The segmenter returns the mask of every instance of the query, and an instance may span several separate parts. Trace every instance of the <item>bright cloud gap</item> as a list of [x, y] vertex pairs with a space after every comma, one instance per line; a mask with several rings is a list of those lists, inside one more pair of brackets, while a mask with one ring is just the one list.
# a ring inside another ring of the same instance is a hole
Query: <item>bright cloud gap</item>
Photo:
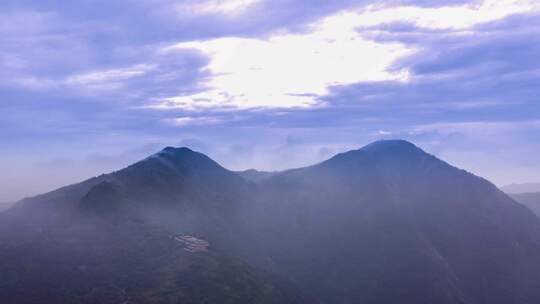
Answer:
[[[479, 5], [468, 5], [438, 8], [402, 7], [378, 8], [372, 5], [361, 11], [342, 12], [325, 18], [311, 25], [311, 32], [297, 34], [277, 33], [265, 39], [229, 37], [209, 40], [185, 42], [166, 47], [162, 52], [186, 49], [198, 50], [210, 58], [210, 64], [206, 67], [212, 76], [204, 81], [205, 90], [192, 94], [166, 97], [145, 107], [156, 109], [184, 109], [191, 110], [221, 107], [244, 108], [269, 107], [303, 107], [308, 108], [322, 104], [319, 97], [328, 94], [328, 88], [333, 86], [376, 81], [410, 81], [411, 73], [407, 69], [394, 70], [392, 64], [398, 60], [419, 50], [398, 42], [386, 43], [372, 41], [362, 33], [361, 28], [393, 22], [408, 22], [423, 28], [436, 30], [454, 28], [456, 34], [467, 34], [467, 29], [476, 24], [502, 18], [511, 14], [540, 9], [540, 4], [533, 1], [498, 1], [488, 0]], [[253, 4], [252, 1], [235, 1], [243, 9]]]

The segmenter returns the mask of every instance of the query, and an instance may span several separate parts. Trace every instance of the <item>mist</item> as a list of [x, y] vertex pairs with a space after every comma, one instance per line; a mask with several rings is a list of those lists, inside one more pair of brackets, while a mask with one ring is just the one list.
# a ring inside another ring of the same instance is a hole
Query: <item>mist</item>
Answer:
[[[137, 303], [158, 302], [169, 294], [180, 299], [213, 302], [228, 297], [242, 303], [254, 297], [261, 303], [347, 303], [359, 301], [367, 303], [393, 302], [399, 299], [402, 303], [435, 302], [460, 303], [464, 298], [470, 303], [481, 303], [486, 296], [493, 303], [509, 303], [517, 294], [532, 299], [540, 298], [539, 290], [526, 283], [540, 279], [536, 253], [540, 235], [540, 219], [530, 209], [516, 202], [488, 181], [451, 165], [404, 140], [383, 140], [347, 152], [339, 153], [315, 165], [276, 172], [230, 171], [204, 154], [185, 148], [168, 147], [120, 170], [105, 174], [41, 195], [23, 200], [0, 214], [0, 259], [13, 262], [0, 267], [0, 272], [8, 278], [0, 295], [0, 299], [13, 299], [17, 303], [58, 299], [65, 303], [114, 303], [127, 300]], [[510, 292], [489, 288], [494, 284], [514, 284]], [[528, 267], [516, 273], [512, 261], [518, 259]], [[497, 261], [497, 275], [490, 274], [491, 261]], [[253, 286], [273, 286], [253, 294]], [[480, 276], [491, 283], [485, 286], [477, 285]], [[53, 284], [44, 279], [53, 274], [57, 279]], [[513, 244], [518, 241], [522, 249], [515, 252]], [[20, 287], [31, 288], [32, 292], [20, 292]], [[25, 272], [18, 271], [27, 264]]]

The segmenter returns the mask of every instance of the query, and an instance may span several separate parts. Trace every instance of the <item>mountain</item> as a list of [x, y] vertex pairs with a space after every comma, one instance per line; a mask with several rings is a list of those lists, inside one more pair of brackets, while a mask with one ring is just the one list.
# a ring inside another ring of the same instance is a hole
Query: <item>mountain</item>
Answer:
[[535, 192], [537, 193], [532, 192], [534, 193], [526, 193], [510, 194], [511, 197], [516, 201], [526, 206], [533, 211], [536, 215], [540, 217], [540, 192]]
[[204, 155], [185, 148], [167, 148], [127, 168], [19, 202], [7, 212], [0, 213], [0, 261], [11, 261], [0, 265], [0, 302], [5, 303], [331, 303], [426, 303], [459, 304], [540, 303], [540, 219], [525, 207], [517, 203], [486, 180], [449, 165], [405, 140], [378, 141], [357, 150], [342, 153], [313, 166], [269, 174], [247, 173], [261, 178], [246, 178], [246, 174], [229, 171]]
[[0, 261], [10, 261], [0, 264], [0, 303], [292, 303], [306, 303], [309, 299], [295, 289], [293, 283], [270, 272], [255, 268], [223, 250], [223, 244], [234, 244], [237, 240], [230, 228], [238, 225], [235, 211], [244, 201], [250, 185], [237, 175], [225, 169], [204, 155], [185, 148], [168, 148], [120, 171], [104, 175], [42, 195], [21, 201], [5, 213], [0, 214]]
[[262, 208], [253, 212], [259, 226], [255, 231], [264, 231], [261, 243], [273, 244], [267, 249], [275, 267], [288, 274], [305, 290], [310, 290], [325, 303], [536, 303], [540, 298], [540, 221], [528, 210], [515, 202], [488, 181], [453, 167], [405, 141], [379, 141], [358, 150], [340, 154], [315, 166], [287, 171], [273, 176], [261, 185]]
[[500, 187], [502, 188], [500, 189], [506, 193], [512, 194], [521, 193], [525, 193], [540, 192], [540, 183], [524, 183], [520, 184], [512, 184]]

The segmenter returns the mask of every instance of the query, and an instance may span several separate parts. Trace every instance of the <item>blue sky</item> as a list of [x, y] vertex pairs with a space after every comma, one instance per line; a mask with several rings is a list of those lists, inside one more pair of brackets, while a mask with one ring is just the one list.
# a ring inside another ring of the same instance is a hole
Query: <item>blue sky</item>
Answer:
[[354, 149], [377, 139], [403, 138], [452, 163], [499, 184], [540, 181], [540, 0], [433, 1], [425, 0], [352, 1], [292, 0], [183, 0], [94, 0], [64, 1], [42, 0], [4, 0], [0, 2], [0, 164], [0, 201], [15, 200], [123, 167], [169, 145], [187, 146], [205, 153], [228, 168], [276, 170], [312, 164], [344, 150]]

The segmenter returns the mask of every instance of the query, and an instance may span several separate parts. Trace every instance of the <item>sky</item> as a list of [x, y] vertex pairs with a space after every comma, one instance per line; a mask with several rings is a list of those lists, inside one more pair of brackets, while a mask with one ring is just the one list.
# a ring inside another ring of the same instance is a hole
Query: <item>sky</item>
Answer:
[[204, 153], [229, 169], [279, 170], [313, 164], [345, 150], [356, 149], [375, 140], [401, 138], [410, 141], [438, 157], [500, 185], [540, 181], [540, 0], [398, 0], [360, 1], [338, 0], [89, 0], [67, 1], [45, 0], [1, 0], [0, 5], [0, 171], [0, 202], [17, 200], [121, 168], [169, 146], [186, 146]]

